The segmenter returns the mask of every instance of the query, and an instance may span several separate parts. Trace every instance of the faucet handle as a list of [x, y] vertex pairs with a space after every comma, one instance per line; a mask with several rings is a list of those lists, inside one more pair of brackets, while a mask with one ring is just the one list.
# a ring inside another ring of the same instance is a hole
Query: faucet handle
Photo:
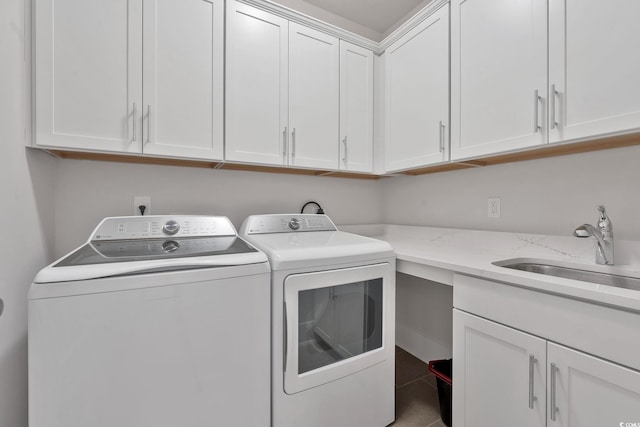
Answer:
[[601, 231], [606, 232], [612, 232], [613, 228], [612, 223], [606, 212], [604, 205], [598, 205], [597, 208], [599, 212], [599, 219], [597, 224]]

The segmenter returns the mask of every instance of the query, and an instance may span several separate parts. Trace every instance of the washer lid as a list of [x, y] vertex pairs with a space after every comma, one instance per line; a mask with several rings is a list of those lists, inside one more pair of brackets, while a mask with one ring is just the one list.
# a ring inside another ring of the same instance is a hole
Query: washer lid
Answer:
[[86, 244], [45, 268], [36, 277], [34, 283], [49, 283], [93, 279], [97, 278], [202, 268], [245, 265], [266, 262], [266, 256], [238, 237], [232, 224], [226, 217], [182, 216], [152, 216], [148, 217], [114, 217], [104, 219], [96, 228]]
[[239, 238], [232, 236], [219, 237], [160, 239], [130, 240], [96, 241], [89, 242], [54, 264], [52, 268], [75, 266], [139, 261], [172, 259], [181, 258], [236, 254], [256, 252], [258, 251]]

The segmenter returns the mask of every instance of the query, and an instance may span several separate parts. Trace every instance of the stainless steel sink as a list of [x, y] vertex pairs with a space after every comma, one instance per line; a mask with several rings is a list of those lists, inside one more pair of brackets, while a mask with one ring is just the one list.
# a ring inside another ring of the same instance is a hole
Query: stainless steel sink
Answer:
[[539, 274], [547, 275], [611, 286], [635, 290], [640, 290], [640, 278], [615, 274], [585, 270], [577, 266], [561, 265], [555, 265], [543, 261], [521, 260], [508, 260], [493, 262], [494, 265], [507, 268]]

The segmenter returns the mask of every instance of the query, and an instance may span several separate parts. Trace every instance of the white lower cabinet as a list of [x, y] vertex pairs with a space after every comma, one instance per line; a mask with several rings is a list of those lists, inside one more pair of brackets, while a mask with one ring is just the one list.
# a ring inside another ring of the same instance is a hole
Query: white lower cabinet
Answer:
[[621, 366], [554, 343], [549, 342], [547, 347], [548, 371], [547, 394], [550, 426], [572, 427], [635, 426], [640, 424], [640, 372], [626, 368]]
[[453, 423], [454, 427], [533, 426], [590, 427], [617, 426], [640, 422], [640, 372], [622, 366], [563, 346], [501, 324], [454, 309], [453, 320], [454, 336], [453, 381]]
[[480, 427], [513, 426], [532, 427], [545, 425], [545, 411], [546, 341], [542, 339], [454, 309], [453, 317], [454, 339], [453, 372], [454, 380], [453, 389], [453, 425], [457, 427], [466, 426]]

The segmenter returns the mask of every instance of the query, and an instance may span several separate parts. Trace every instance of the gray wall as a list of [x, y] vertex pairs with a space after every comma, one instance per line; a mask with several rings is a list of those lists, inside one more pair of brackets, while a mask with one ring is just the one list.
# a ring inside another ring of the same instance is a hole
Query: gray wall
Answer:
[[[603, 203], [612, 218], [617, 239], [640, 240], [640, 228], [637, 221], [640, 217], [640, 146], [514, 163], [411, 177], [393, 177], [382, 182], [383, 221], [387, 223], [404, 224], [562, 235], [570, 235], [576, 227], [584, 223], [594, 223], [597, 218], [596, 205]], [[487, 197], [501, 197], [501, 218], [487, 218]]]
[[1, 0], [0, 5], [0, 143], [2, 147], [0, 158], [0, 225], [0, 298], [4, 299], [5, 309], [0, 319], [0, 427], [21, 427], [27, 425], [27, 316], [26, 312], [28, 287], [38, 270], [49, 261], [51, 253], [53, 229], [53, 187], [55, 160], [44, 153], [26, 149], [24, 145], [25, 135], [27, 87], [25, 68], [23, 0]]
[[379, 181], [336, 178], [162, 166], [68, 160], [58, 160], [55, 194], [55, 254], [60, 257], [86, 240], [93, 229], [101, 219], [107, 216], [132, 215], [134, 196], [151, 196], [152, 214], [214, 214], [228, 216], [238, 229], [245, 217], [251, 214], [270, 213], [299, 212], [302, 205], [309, 200], [316, 200], [337, 224], [380, 223], [382, 210]]

